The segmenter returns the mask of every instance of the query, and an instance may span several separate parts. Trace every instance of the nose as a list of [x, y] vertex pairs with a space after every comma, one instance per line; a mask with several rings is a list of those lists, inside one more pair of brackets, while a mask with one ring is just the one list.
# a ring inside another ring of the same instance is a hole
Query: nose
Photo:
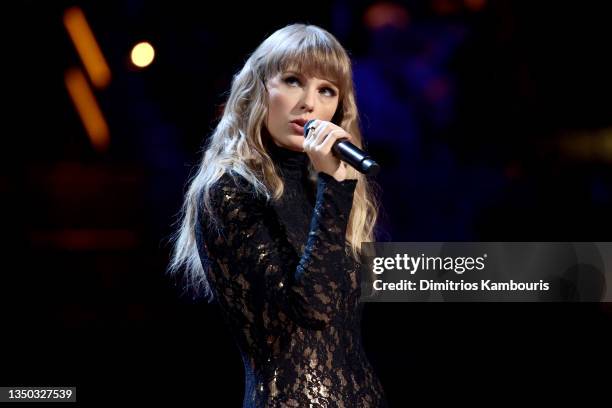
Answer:
[[305, 89], [300, 102], [300, 108], [309, 112], [315, 111], [314, 110], [316, 102], [316, 89], [309, 87]]

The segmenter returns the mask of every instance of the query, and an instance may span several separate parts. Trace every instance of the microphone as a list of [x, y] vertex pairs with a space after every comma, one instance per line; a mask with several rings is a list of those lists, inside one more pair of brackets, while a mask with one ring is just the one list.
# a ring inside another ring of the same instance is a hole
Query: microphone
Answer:
[[[349, 141], [340, 139], [335, 142], [332, 148], [332, 150], [338, 158], [350, 165], [361, 173], [373, 176], [379, 172], [380, 166], [365, 152], [350, 142]], [[306, 137], [310, 128], [310, 127], [315, 120], [309, 120], [304, 126], [304, 136]]]

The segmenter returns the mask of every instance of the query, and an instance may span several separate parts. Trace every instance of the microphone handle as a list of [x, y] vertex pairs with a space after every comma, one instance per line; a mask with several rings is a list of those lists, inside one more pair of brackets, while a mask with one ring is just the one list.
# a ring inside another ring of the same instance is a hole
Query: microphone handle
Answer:
[[373, 176], [379, 172], [380, 166], [366, 153], [348, 141], [341, 139], [334, 143], [332, 150], [336, 156], [354, 168], [361, 173]]

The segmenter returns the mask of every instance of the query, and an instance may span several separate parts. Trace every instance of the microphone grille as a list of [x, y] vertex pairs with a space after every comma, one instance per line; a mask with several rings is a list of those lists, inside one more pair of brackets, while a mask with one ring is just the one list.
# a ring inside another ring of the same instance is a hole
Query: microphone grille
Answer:
[[315, 120], [316, 119], [310, 119], [312, 120], [307, 121], [304, 126], [303, 128], [304, 130], [304, 136], [306, 136], [308, 132], [309, 128]]

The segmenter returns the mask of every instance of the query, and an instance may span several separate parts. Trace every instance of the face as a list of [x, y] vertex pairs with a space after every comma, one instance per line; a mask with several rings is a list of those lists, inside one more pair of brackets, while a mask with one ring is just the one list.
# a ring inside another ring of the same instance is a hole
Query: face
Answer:
[[329, 80], [321, 78], [308, 76], [294, 71], [286, 71], [278, 74], [265, 83], [268, 90], [268, 113], [266, 119], [266, 127], [274, 143], [278, 146], [297, 151], [303, 151], [303, 126], [309, 119], [317, 119], [327, 121], [331, 121], [337, 109], [339, 100], [339, 88]]

